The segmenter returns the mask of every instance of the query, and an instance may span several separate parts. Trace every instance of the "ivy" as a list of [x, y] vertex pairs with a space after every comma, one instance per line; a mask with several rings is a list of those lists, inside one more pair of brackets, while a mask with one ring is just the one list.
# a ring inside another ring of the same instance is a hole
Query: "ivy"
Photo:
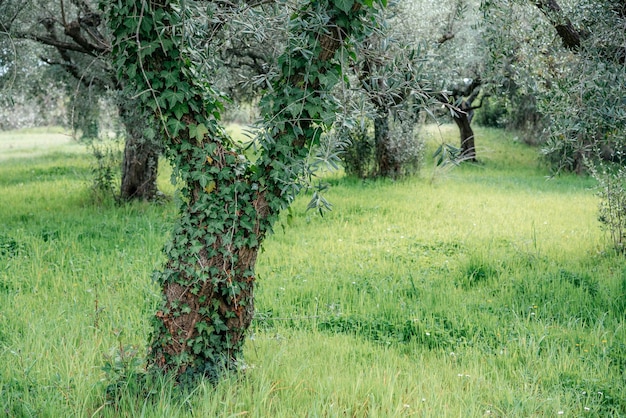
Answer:
[[[219, 124], [225, 98], [207, 82], [208, 76], [194, 66], [199, 52], [190, 49], [185, 24], [193, 18], [183, 2], [165, 0], [158, 2], [119, 0], [111, 3], [103, 2], [116, 41], [113, 47], [115, 67], [131, 94], [140, 98], [146, 108], [151, 110], [166, 139], [166, 152], [181, 183], [179, 215], [164, 251], [167, 258], [164, 268], [154, 276], [162, 289], [163, 301], [153, 320], [149, 365], [152, 370], [173, 371], [181, 382], [200, 376], [217, 377], [224, 369], [235, 367], [240, 356], [245, 334], [253, 315], [254, 266], [257, 252], [265, 236], [271, 232], [281, 210], [288, 207], [310, 174], [307, 161], [311, 148], [336, 119], [337, 103], [327, 92], [343, 80], [341, 58], [349, 55], [342, 50], [348, 45], [337, 40], [353, 38], [353, 43], [366, 36], [366, 18], [375, 5], [374, 1], [347, 0], [305, 1], [289, 21], [292, 36], [284, 54], [278, 60], [278, 76], [271, 82], [272, 88], [259, 104], [265, 120], [256, 142], [260, 145], [260, 154], [254, 163], [246, 159], [244, 150], [236, 144]], [[316, 194], [317, 203], [329, 207], [329, 203]]]

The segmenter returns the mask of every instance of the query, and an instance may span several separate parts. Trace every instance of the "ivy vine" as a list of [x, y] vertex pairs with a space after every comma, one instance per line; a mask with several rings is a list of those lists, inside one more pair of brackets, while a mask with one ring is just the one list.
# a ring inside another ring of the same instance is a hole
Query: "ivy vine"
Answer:
[[258, 140], [260, 147], [258, 159], [253, 163], [244, 156], [244, 150], [229, 137], [220, 123], [225, 98], [205, 81], [211, 76], [200, 77], [191, 57], [194, 52], [185, 39], [185, 19], [190, 18], [183, 2], [166, 0], [119, 0], [102, 4], [116, 42], [113, 47], [114, 64], [120, 78], [153, 114], [155, 122], [164, 133], [166, 153], [180, 182], [181, 205], [171, 238], [165, 246], [166, 265], [154, 275], [162, 289], [163, 303], [154, 317], [148, 362], [152, 369], [175, 373], [179, 381], [192, 380], [199, 376], [219, 377], [223, 371], [236, 367], [240, 358], [246, 331], [252, 321], [254, 310], [254, 268], [259, 247], [283, 208], [287, 208], [300, 189], [310, 150], [335, 120], [338, 105], [329, 92], [343, 80], [342, 66], [353, 54], [350, 45], [364, 39], [375, 24], [375, 6], [387, 1], [361, 0], [304, 0], [291, 15], [289, 44], [278, 62], [278, 75], [260, 105], [264, 121]]

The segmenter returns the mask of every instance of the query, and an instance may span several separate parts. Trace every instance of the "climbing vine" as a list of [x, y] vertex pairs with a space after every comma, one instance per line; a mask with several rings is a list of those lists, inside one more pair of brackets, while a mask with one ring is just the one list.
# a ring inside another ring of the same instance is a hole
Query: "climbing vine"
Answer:
[[[185, 25], [190, 13], [183, 2], [171, 0], [119, 0], [104, 6], [116, 41], [113, 50], [114, 62], [119, 75], [155, 118], [155, 126], [164, 133], [166, 153], [180, 181], [181, 204], [171, 237], [165, 246], [166, 264], [155, 276], [162, 290], [163, 303], [154, 316], [148, 361], [150, 368], [174, 373], [181, 382], [201, 376], [216, 378], [224, 371], [238, 366], [245, 335], [254, 315], [254, 268], [260, 244], [271, 229], [280, 211], [288, 206], [300, 189], [310, 150], [335, 120], [337, 105], [329, 91], [343, 80], [342, 65], [351, 55], [350, 44], [364, 38], [375, 25], [375, 6], [387, 2], [370, 0], [303, 0], [292, 13], [289, 23], [292, 36], [284, 53], [278, 60], [277, 74], [260, 106], [264, 121], [258, 140], [260, 154], [254, 164], [246, 158], [242, 148], [230, 138], [220, 124], [224, 98], [209, 84], [210, 74], [200, 75], [194, 63], [192, 46], [186, 41]], [[217, 32], [225, 22], [212, 22]], [[214, 7], [226, 7], [223, 2], [215, 2]]]

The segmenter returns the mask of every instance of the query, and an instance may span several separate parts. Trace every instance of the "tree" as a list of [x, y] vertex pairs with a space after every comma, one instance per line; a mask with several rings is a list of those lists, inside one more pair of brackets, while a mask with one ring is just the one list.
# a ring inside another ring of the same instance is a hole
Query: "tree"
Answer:
[[461, 86], [456, 86], [447, 92], [441, 102], [450, 105], [449, 109], [453, 120], [459, 129], [460, 137], [459, 161], [476, 161], [476, 154], [474, 134], [471, 124], [475, 110], [481, 107], [482, 99], [479, 105], [475, 105], [475, 101], [481, 93], [481, 78], [475, 79], [465, 79]]
[[578, 172], [587, 171], [598, 181], [600, 201], [598, 219], [610, 234], [614, 248], [621, 253], [626, 253], [626, 173], [623, 166], [626, 162], [626, 87], [624, 83], [624, 72], [626, 61], [626, 4], [622, 1], [610, 1], [589, 3], [582, 1], [569, 11], [563, 10], [556, 0], [535, 2], [535, 4], [555, 31], [565, 50], [559, 53], [568, 59], [561, 61], [560, 70], [565, 77], [556, 81], [553, 88], [543, 96], [543, 103], [551, 118], [550, 139], [545, 151], [560, 168], [572, 169]]
[[[281, 211], [289, 205], [302, 186], [302, 178], [308, 174], [307, 157], [325, 129], [334, 121], [337, 104], [328, 92], [342, 79], [342, 64], [347, 56], [346, 45], [362, 40], [372, 22], [373, 0], [333, 0], [275, 3], [288, 8], [290, 37], [285, 51], [277, 60], [276, 75], [260, 106], [265, 123], [258, 140], [258, 158], [253, 163], [245, 156], [243, 148], [229, 137], [220, 124], [223, 97], [212, 88], [211, 74], [197, 72], [199, 50], [194, 47], [194, 2], [181, 3], [168, 0], [121, 0], [108, 5], [108, 18], [113, 36], [113, 57], [117, 73], [140, 99], [143, 107], [151, 111], [163, 132], [166, 154], [173, 164], [182, 185], [180, 214], [165, 250], [167, 261], [164, 269], [156, 274], [163, 296], [162, 306], [155, 315], [149, 362], [153, 369], [173, 372], [181, 382], [190, 381], [199, 376], [217, 377], [226, 369], [235, 368], [240, 357], [246, 331], [252, 321], [254, 310], [254, 268], [259, 247]], [[245, 10], [268, 2], [251, 0], [246, 2], [208, 3], [216, 12], [225, 7]], [[218, 33], [228, 22], [213, 13], [208, 32]], [[220, 37], [207, 39], [204, 44], [210, 55], [212, 42]]]
[[[420, 80], [419, 68], [420, 54], [409, 45], [403, 45], [401, 40], [395, 39], [391, 36], [389, 28], [385, 27], [386, 31], [373, 34], [367, 39], [360, 50], [359, 59], [353, 66], [363, 94], [359, 99], [368, 101], [371, 111], [369, 115], [364, 115], [361, 109], [366, 105], [362, 104], [357, 106], [361, 118], [368, 116], [372, 119], [374, 132], [371, 153], [374, 162], [372, 170], [365, 170], [362, 161], [352, 165], [361, 173], [355, 173], [362, 177], [369, 175], [394, 178], [410, 173], [416, 170], [420, 162], [423, 146], [415, 137], [414, 128], [424, 101], [430, 98]], [[367, 124], [360, 123], [355, 135], [364, 137], [353, 142], [352, 147], [362, 147], [365, 152], [369, 150], [363, 145], [368, 143]], [[354, 156], [356, 160], [363, 159], [367, 162], [368, 156], [361, 152], [355, 152]]]
[[536, 96], [540, 109], [550, 121], [546, 128], [548, 139], [542, 151], [555, 172], [564, 170], [591, 174], [598, 180], [601, 200], [599, 219], [610, 232], [616, 249], [623, 252], [626, 241], [625, 227], [626, 209], [623, 204], [626, 196], [626, 172], [623, 168], [626, 158], [626, 86], [623, 81], [626, 61], [626, 7], [623, 1], [591, 1], [585, 0], [567, 1], [549, 0], [533, 1], [484, 1], [489, 20], [496, 16], [506, 37], [522, 47], [518, 49], [520, 59], [516, 61], [514, 74], [532, 74], [519, 84]]
[[486, 58], [482, 32], [479, 22], [479, 5], [478, 1], [456, 0], [444, 1], [420, 0], [406, 3], [398, 23], [405, 38], [415, 45], [423, 44], [425, 58], [422, 69], [432, 86], [438, 86], [439, 93], [434, 94], [439, 108], [443, 107], [459, 129], [460, 141], [459, 161], [476, 161], [476, 155], [474, 134], [471, 124], [474, 112], [483, 102], [477, 98], [485, 95], [485, 90], [494, 89], [485, 70]]
[[582, 173], [593, 160], [618, 157], [616, 153], [623, 149], [623, 134], [626, 123], [623, 112], [623, 98], [626, 92], [622, 81], [626, 50], [623, 42], [626, 37], [623, 2], [617, 1], [594, 2], [585, 0], [562, 2], [556, 0], [528, 1], [484, 1], [483, 8], [486, 12], [486, 16], [499, 30], [500, 43], [509, 43], [503, 49], [514, 49], [518, 52], [515, 61], [498, 59], [502, 68], [506, 67], [519, 86], [535, 97], [541, 111], [551, 121], [546, 127], [548, 140], [543, 150], [555, 172], [564, 169]]
[[[136, 101], [130, 97], [120, 95], [123, 87], [110, 65], [110, 40], [105, 30], [105, 25], [94, 1], [88, 0], [69, 0], [30, 2], [25, 6], [22, 1], [6, 0], [0, 3], [0, 26], [9, 38], [21, 42], [30, 41], [37, 45], [39, 65], [44, 64], [52, 68], [60, 68], [82, 86], [81, 88], [89, 91], [90, 101], [73, 100], [77, 113], [94, 111], [93, 97], [101, 97], [108, 92], [117, 92], [116, 104], [120, 118], [126, 130], [126, 137], [120, 194], [121, 200], [143, 199], [152, 200], [157, 194], [156, 179], [159, 153], [158, 142], [152, 141], [151, 128], [146, 124], [144, 115], [138, 114]], [[86, 134], [96, 134], [92, 118], [88, 117], [81, 127]], [[68, 79], [62, 76], [61, 81], [68, 83]], [[76, 89], [72, 86], [71, 91], [75, 95]], [[31, 81], [25, 80], [25, 85]], [[73, 122], [79, 122], [75, 117]]]

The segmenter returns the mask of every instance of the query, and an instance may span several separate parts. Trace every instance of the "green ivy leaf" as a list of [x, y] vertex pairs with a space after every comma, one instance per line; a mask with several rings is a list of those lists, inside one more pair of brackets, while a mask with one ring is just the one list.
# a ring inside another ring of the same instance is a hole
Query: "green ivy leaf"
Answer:
[[179, 91], [174, 91], [170, 89], [166, 91], [160, 96], [165, 99], [169, 102], [171, 107], [175, 106], [178, 103], [183, 103], [185, 98], [185, 94], [183, 92]]
[[189, 109], [186, 103], [179, 103], [175, 106], [174, 106], [172, 110], [177, 119], [181, 119], [184, 114], [188, 113]]
[[209, 131], [207, 127], [202, 123], [201, 123], [196, 126], [195, 133], [193, 136], [197, 141], [201, 141], [204, 137], [205, 135], [209, 133]]
[[335, 6], [346, 13], [349, 13], [352, 8], [354, 4], [354, 0], [335, 0], [334, 2]]
[[169, 134], [173, 137], [175, 137], [178, 135], [179, 131], [185, 128], [185, 125], [180, 121], [177, 119], [173, 118], [167, 121], [167, 126]]

